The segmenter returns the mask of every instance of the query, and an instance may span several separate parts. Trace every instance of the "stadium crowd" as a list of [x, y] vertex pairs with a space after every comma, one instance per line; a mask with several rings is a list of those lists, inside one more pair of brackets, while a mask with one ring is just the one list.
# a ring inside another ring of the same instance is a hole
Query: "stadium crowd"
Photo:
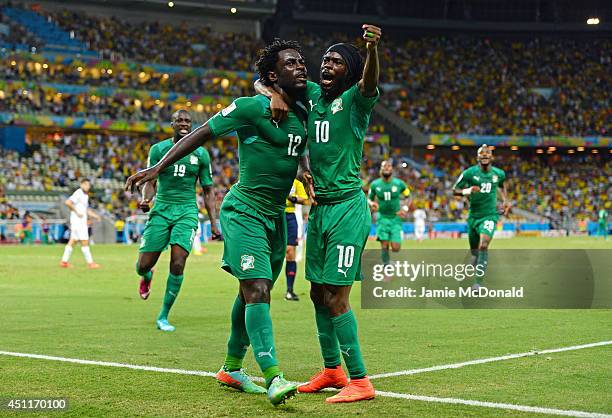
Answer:
[[[383, 103], [427, 133], [470, 134], [603, 136], [610, 135], [612, 116], [609, 111], [612, 80], [607, 69], [612, 62], [612, 42], [608, 39], [592, 39], [534, 38], [522, 40], [476, 36], [422, 36], [401, 40], [388, 35], [380, 46], [382, 69]], [[65, 10], [46, 14], [63, 28], [88, 43], [89, 48], [99, 51], [103, 57], [116, 61], [121, 59], [211, 68], [218, 70], [252, 70], [255, 52], [263, 44], [250, 35], [231, 33], [217, 33], [208, 28], [195, 28], [184, 25], [173, 26], [156, 22], [133, 22]], [[214, 74], [202, 77], [191, 74], [166, 74], [135, 67], [128, 71], [113, 70], [110, 74], [96, 66], [91, 68], [77, 62], [69, 65], [53, 64], [43, 71], [36, 70], [36, 63], [11, 65], [13, 59], [3, 62], [6, 76], [32, 81], [49, 81], [93, 85], [104, 85], [237, 96], [252, 93], [251, 80], [225, 79]], [[338, 41], [361, 41], [346, 34], [321, 35], [302, 32], [297, 35], [305, 50], [317, 49]]]
[[[94, 188], [103, 208], [109, 213], [137, 213], [136, 200], [125, 194], [119, 187], [128, 175], [145, 166], [149, 147], [158, 139], [149, 137], [116, 135], [104, 135], [98, 134], [65, 135], [58, 141], [49, 139], [44, 148], [32, 146], [27, 154], [21, 155], [13, 151], [0, 151], [0, 178], [4, 179], [1, 184], [7, 191], [18, 190], [49, 191], [61, 187], [74, 185], [83, 174], [68, 163], [67, 156], [75, 156], [89, 164], [93, 170]], [[498, 156], [495, 164], [507, 172], [509, 196], [514, 206], [552, 220], [567, 216], [578, 219], [590, 219], [600, 205], [612, 207], [612, 168], [607, 157], [590, 154], [565, 156], [557, 154], [528, 156], [508, 155]], [[395, 163], [397, 176], [408, 184], [412, 192], [412, 206], [427, 209], [431, 220], [452, 221], [466, 219], [468, 207], [464, 199], [453, 198], [451, 189], [462, 170], [474, 163], [469, 155], [459, 152], [453, 157], [427, 153], [423, 167], [415, 168], [408, 164]], [[217, 140], [208, 147], [212, 157], [213, 176], [219, 205], [227, 190], [238, 180], [237, 148], [234, 141]], [[364, 188], [372, 180], [378, 177], [379, 161], [366, 157], [363, 166]], [[44, 150], [53, 147], [58, 151], [52, 157]]]
[[171, 25], [158, 22], [138, 22], [112, 17], [93, 16], [81, 12], [65, 10], [57, 13], [47, 13], [46, 15], [67, 31], [74, 31], [76, 37], [86, 42], [89, 48], [100, 52], [105, 59], [132, 59], [143, 62], [160, 63], [231, 70], [250, 70], [257, 51], [263, 46], [262, 42], [249, 35], [234, 33], [216, 33], [206, 26]]
[[[506, 171], [508, 193], [513, 206], [541, 216], [552, 221], [557, 221], [565, 217], [579, 220], [592, 218], [600, 206], [612, 209], [612, 167], [607, 156], [599, 156], [590, 154], [579, 156], [573, 155], [563, 156], [558, 155], [535, 156], [497, 156], [494, 164]], [[397, 176], [405, 181], [411, 190], [413, 208], [422, 208], [427, 210], [431, 220], [467, 220], [468, 208], [465, 199], [458, 199], [452, 196], [452, 187], [463, 170], [475, 163], [469, 154], [458, 153], [453, 157], [426, 154], [426, 164], [419, 169], [407, 164], [396, 164]], [[364, 185], [378, 177], [379, 161], [371, 161], [363, 171]]]
[[55, 62], [37, 54], [13, 53], [5, 53], [0, 56], [0, 76], [5, 80], [18, 80], [41, 83], [57, 83], [74, 85], [97, 86], [156, 91], [168, 91], [189, 94], [201, 94], [232, 96], [242, 96], [251, 94], [253, 90], [252, 79], [230, 71], [218, 71], [214, 70], [198, 72], [191, 71], [165, 72], [141, 63], [131, 62], [113, 63], [109, 61], [88, 61], [74, 60], [67, 62]]

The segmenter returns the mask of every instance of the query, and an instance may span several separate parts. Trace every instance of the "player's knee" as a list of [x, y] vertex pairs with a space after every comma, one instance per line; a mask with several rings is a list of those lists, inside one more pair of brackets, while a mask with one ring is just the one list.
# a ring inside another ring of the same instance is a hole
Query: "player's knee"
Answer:
[[295, 261], [295, 248], [291, 246], [287, 246], [286, 253], [286, 260], [289, 261]]
[[392, 252], [399, 252], [401, 247], [400, 246], [399, 244], [394, 244], [393, 246], [392, 244], [391, 250], [392, 248]]
[[482, 251], [484, 250], [488, 250], [489, 244], [490, 241], [486, 240], [482, 240], [479, 245], [479, 247], [478, 249]]
[[348, 298], [344, 298], [341, 294], [335, 294], [330, 297], [326, 298], [326, 305], [329, 310], [332, 317], [338, 316], [344, 314], [350, 310], [350, 304]]
[[270, 280], [261, 279], [260, 280], [248, 281], [241, 282], [242, 293], [243, 293], [246, 303], [270, 303]]
[[176, 275], [182, 275], [184, 270], [185, 264], [185, 259], [181, 259], [177, 260], [172, 260], [170, 264], [170, 270], [171, 274]]

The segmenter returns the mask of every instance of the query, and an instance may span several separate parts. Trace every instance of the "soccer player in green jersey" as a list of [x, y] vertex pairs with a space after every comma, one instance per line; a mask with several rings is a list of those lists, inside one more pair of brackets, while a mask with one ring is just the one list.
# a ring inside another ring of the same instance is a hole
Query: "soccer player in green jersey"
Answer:
[[132, 176], [126, 181], [126, 189], [153, 180], [167, 167], [190, 153], [209, 140], [236, 131], [239, 141], [240, 180], [225, 197], [220, 212], [221, 227], [225, 238], [222, 267], [239, 280], [238, 295], [235, 299], [231, 315], [231, 330], [225, 363], [216, 378], [223, 384], [251, 393], [259, 393], [267, 391], [254, 384], [241, 369], [248, 345], [252, 345], [256, 360], [266, 380], [268, 398], [275, 406], [296, 393], [296, 386], [284, 379], [277, 362], [270, 311], [270, 291], [282, 268], [286, 245], [285, 201], [288, 196], [297, 172], [299, 157], [305, 153], [306, 141], [305, 123], [307, 115], [305, 106], [297, 101], [306, 87], [306, 68], [297, 42], [277, 40], [261, 51], [256, 65], [261, 80], [267, 85], [277, 84], [293, 99], [288, 117], [282, 121], [272, 121], [269, 107], [270, 101], [266, 96], [244, 97], [238, 99], [180, 141], [155, 165]]
[[598, 235], [604, 237], [605, 240], [609, 239], [608, 238], [608, 213], [605, 207], [601, 207], [601, 208], [598, 213]]
[[[500, 213], [497, 207], [497, 197], [499, 189], [503, 207], [501, 213], [505, 215], [509, 213], [511, 206], [507, 198], [507, 193], [505, 184], [506, 176], [504, 171], [496, 167], [492, 166], [493, 156], [492, 150], [485, 144], [480, 147], [477, 152], [477, 158], [478, 164], [470, 167], [461, 173], [453, 188], [453, 194], [457, 196], [467, 196], [469, 200], [468, 231], [469, 243], [474, 265], [480, 265], [485, 271], [488, 263], [488, 249], [493, 236]], [[482, 283], [482, 278], [477, 278], [473, 287], [478, 288]]]
[[[371, 217], [366, 197], [361, 188], [360, 169], [364, 139], [372, 110], [378, 99], [379, 62], [377, 48], [381, 35], [380, 28], [367, 24], [362, 26], [367, 52], [365, 64], [356, 47], [350, 44], [336, 44], [329, 47], [322, 59], [319, 84], [308, 82], [306, 96], [309, 106], [308, 131], [311, 172], [304, 177], [313, 179], [314, 199], [318, 204], [310, 210], [306, 248], [306, 279], [311, 282], [310, 296], [314, 306], [319, 341], [325, 368], [297, 390], [302, 393], [317, 392], [327, 387], [343, 388], [339, 393], [326, 399], [328, 403], [349, 402], [375, 398], [375, 391], [368, 378], [362, 357], [357, 332], [357, 322], [349, 304], [349, 296], [354, 280], [361, 280], [361, 256], [371, 228]], [[268, 89], [268, 93], [272, 95], [272, 108], [275, 118], [285, 107], [282, 92]], [[341, 352], [351, 378], [349, 384], [341, 366]]]
[[393, 167], [391, 161], [382, 161], [380, 172], [381, 177], [375, 180], [370, 184], [369, 199], [368, 203], [373, 211], [378, 211], [377, 228], [377, 239], [381, 245], [381, 256], [383, 264], [388, 264], [390, 261], [389, 248], [394, 252], [398, 252], [401, 248], [402, 234], [402, 218], [406, 218], [410, 203], [406, 200], [402, 206], [401, 201], [401, 197], [408, 198], [410, 191], [405, 183], [400, 179], [393, 177]]
[[[157, 328], [163, 331], [173, 332], [176, 328], [168, 322], [168, 315], [179, 293], [184, 277], [183, 272], [198, 226], [198, 209], [196, 201], [196, 182], [198, 178], [203, 189], [205, 206], [209, 214], [213, 237], [219, 237], [215, 219], [215, 205], [211, 167], [209, 154], [205, 148], [199, 148], [159, 174], [159, 178], [145, 185], [139, 207], [145, 213], [151, 211], [141, 241], [136, 269], [141, 279], [139, 289], [140, 297], [145, 300], [149, 297], [154, 267], [161, 253], [170, 245], [171, 249], [169, 273], [162, 308], [157, 318]], [[184, 110], [179, 110], [173, 114], [171, 123], [174, 133], [173, 137], [153, 145], [149, 151], [148, 166], [155, 165], [167, 152], [172, 146], [192, 130], [192, 119], [190, 113]], [[151, 203], [155, 196], [155, 204], [151, 210]]]

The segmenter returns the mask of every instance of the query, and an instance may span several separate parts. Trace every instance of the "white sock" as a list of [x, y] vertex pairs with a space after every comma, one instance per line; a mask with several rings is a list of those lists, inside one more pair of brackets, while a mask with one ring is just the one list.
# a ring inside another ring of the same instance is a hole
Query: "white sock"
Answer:
[[93, 263], [93, 259], [91, 254], [89, 246], [82, 246], [81, 249], [87, 263], [89, 264]]
[[62, 262], [68, 262], [73, 250], [73, 247], [69, 245], [66, 245], [65, 248], [64, 253], [62, 257]]

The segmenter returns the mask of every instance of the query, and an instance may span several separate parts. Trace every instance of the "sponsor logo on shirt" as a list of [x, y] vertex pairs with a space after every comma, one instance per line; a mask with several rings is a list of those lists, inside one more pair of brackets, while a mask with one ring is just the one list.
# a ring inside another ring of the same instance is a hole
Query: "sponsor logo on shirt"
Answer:
[[398, 191], [396, 190], [398, 190], [396, 186], [394, 186], [392, 188], [392, 192], [394, 193]]
[[193, 155], [191, 156], [190, 157], [190, 164], [194, 165], [198, 164], [198, 157]]
[[221, 112], [222, 116], [226, 117], [228, 115], [234, 110], [236, 109], [236, 105], [235, 102], [232, 102], [228, 107], [224, 108]]
[[498, 177], [497, 175], [493, 175], [492, 178], [492, 182], [496, 183], [497, 181], [498, 183]]

